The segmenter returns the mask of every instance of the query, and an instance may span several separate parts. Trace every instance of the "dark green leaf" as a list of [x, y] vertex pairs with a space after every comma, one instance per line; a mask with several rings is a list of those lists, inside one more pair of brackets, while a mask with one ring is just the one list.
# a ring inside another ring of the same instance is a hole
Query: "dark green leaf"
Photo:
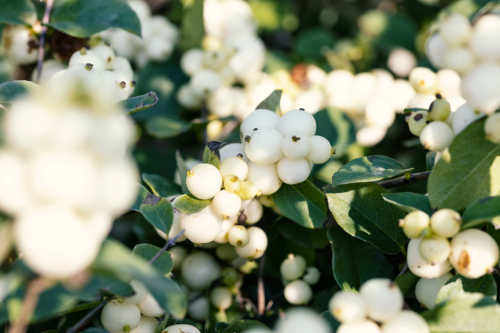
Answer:
[[87, 333], [109, 333], [108, 331], [103, 328], [97, 327], [89, 327], [82, 332]]
[[175, 137], [182, 133], [186, 131], [191, 127], [191, 123], [178, 118], [161, 116], [157, 116], [148, 120], [146, 123], [146, 131], [152, 136], [159, 139], [165, 139]]
[[327, 220], [327, 208], [324, 193], [311, 182], [307, 180], [300, 184], [292, 185], [283, 184], [279, 190], [271, 196], [274, 202], [283, 214], [286, 217], [304, 227], [312, 229], [315, 228], [321, 228]]
[[432, 208], [449, 208], [458, 211], [478, 200], [485, 197], [497, 195], [500, 191], [500, 150], [500, 146], [485, 139], [484, 124], [484, 119], [472, 123], [455, 138], [448, 150], [444, 151], [442, 157], [435, 166], [428, 180], [428, 193]]
[[[220, 169], [220, 153], [218, 153], [218, 150], [221, 145], [217, 142], [219, 144], [211, 145], [210, 146], [211, 142], [210, 142], [205, 148], [203, 153], [202, 162], [214, 165], [217, 169]], [[215, 146], [212, 149], [211, 146]]]
[[224, 330], [230, 326], [230, 325], [224, 322], [220, 322], [215, 325], [215, 329], [216, 333], [223, 333]]
[[334, 186], [328, 185], [325, 189], [329, 207], [336, 221], [347, 233], [370, 243], [385, 253], [394, 254], [400, 253], [407, 239], [399, 225], [399, 219], [404, 218], [405, 214], [400, 210], [382, 199], [382, 194], [387, 193], [385, 189], [378, 185], [373, 183], [359, 183], [332, 187]]
[[40, 87], [36, 84], [32, 82], [19, 80], [20, 81], [11, 81], [0, 84], [0, 103], [12, 103], [27, 96], [28, 95], [38, 90]]
[[98, 256], [92, 265], [94, 269], [112, 273], [118, 276], [128, 276], [134, 279], [141, 281], [156, 300], [168, 313], [178, 318], [184, 317], [187, 305], [187, 299], [185, 294], [175, 282], [165, 277], [156, 269], [148, 265], [147, 261], [140, 257], [131, 253], [129, 249], [117, 242], [109, 240], [105, 240]]
[[462, 217], [463, 222], [462, 229], [465, 229], [477, 226], [485, 223], [490, 222], [497, 228], [500, 227], [498, 219], [494, 219], [500, 217], [500, 195], [495, 197], [489, 197], [481, 199], [475, 202], [468, 206], [464, 213]]
[[204, 0], [193, 0], [189, 1], [184, 1], [184, 9], [181, 28], [181, 36], [182, 34], [181, 43], [182, 49], [185, 51], [194, 48], [201, 48], [202, 41], [205, 34], [204, 20], [203, 18]]
[[491, 297], [492, 299], [496, 299], [497, 293], [497, 287], [496, 282], [492, 275], [486, 274], [478, 279], [469, 279], [459, 275], [452, 277], [440, 290], [437, 296], [436, 300], [436, 304], [441, 303], [451, 298], [456, 295], [461, 294], [465, 292], [474, 293], [482, 293], [483, 295]]
[[188, 194], [190, 193], [187, 187], [186, 183], [186, 179], [187, 173], [189, 170], [186, 165], [179, 151], [177, 149], [176, 153], [176, 157], [177, 169], [179, 173], [181, 181], [181, 185], [182, 191], [183, 193]]
[[399, 193], [383, 193], [382, 196], [384, 200], [397, 207], [403, 211], [407, 213], [418, 210], [422, 211], [428, 214], [428, 215], [432, 215], [432, 211], [429, 200], [427, 195], [409, 192], [403, 192]]
[[37, 14], [36, 9], [32, 1], [28, 0], [0, 0], [0, 23], [14, 24], [19, 25], [32, 25], [36, 22], [37, 18]]
[[[152, 266], [156, 268], [163, 276], [171, 272], [173, 268], [173, 262], [169, 253], [168, 252], [164, 252], [153, 262]], [[153, 245], [147, 244], [139, 244], [134, 247], [132, 252], [137, 255], [143, 258], [148, 262], [156, 255], [162, 250], [160, 248]]]
[[166, 198], [170, 196], [180, 194], [178, 186], [174, 184], [169, 180], [159, 175], [153, 174], [143, 173], [142, 176], [143, 181], [148, 185], [155, 195], [160, 196]]
[[379, 155], [375, 155], [373, 156], [362, 157], [353, 160], [341, 167], [332, 177], [332, 186], [344, 185], [348, 184], [372, 182], [384, 179], [395, 177], [407, 173], [413, 169], [404, 169], [404, 166], [398, 162], [388, 157]]
[[258, 321], [252, 320], [242, 320], [240, 321], [235, 323], [226, 328], [223, 332], [224, 333], [240, 333], [253, 328], [268, 329], [268, 327], [264, 324]]
[[433, 309], [422, 314], [429, 326], [431, 333], [495, 333], [500, 332], [500, 306], [494, 300], [479, 293], [463, 293], [465, 294], [456, 295], [445, 303], [436, 305]]
[[211, 200], [202, 200], [197, 198], [190, 194], [185, 194], [175, 199], [173, 203], [173, 207], [183, 215], [191, 215], [195, 214], [199, 212], [208, 206], [211, 202]]
[[282, 94], [282, 90], [274, 90], [269, 96], [260, 103], [259, 104], [256, 109], [264, 109], [273, 111], [278, 113], [279, 114], [281, 113], [280, 104], [281, 96]]
[[400, 289], [404, 297], [406, 297], [410, 292], [414, 291], [417, 283], [420, 279], [421, 278], [417, 276], [412, 273], [412, 272], [408, 270], [396, 278], [396, 283]]
[[500, 247], [500, 230], [495, 229], [495, 227], [491, 224], [487, 224], [486, 227], [486, 231], [489, 235], [493, 237], [499, 247]]
[[130, 284], [122, 281], [113, 276], [106, 274], [101, 274], [98, 272], [94, 272], [90, 281], [84, 286], [75, 292], [79, 299], [90, 301], [96, 299], [102, 291], [109, 293], [126, 297], [134, 294], [134, 291], [130, 285]]
[[61, 312], [65, 312], [74, 306], [77, 302], [77, 298], [64, 288], [60, 285], [56, 285], [41, 293], [35, 310], [32, 317], [31, 322], [36, 322], [59, 315]]
[[368, 280], [378, 277], [386, 277], [392, 279], [396, 273], [396, 269], [388, 262], [383, 253], [373, 247], [367, 243], [352, 237], [338, 227], [328, 229], [328, 235], [332, 248], [333, 255], [332, 264], [333, 274], [337, 283], [342, 289], [353, 290], [359, 290], [362, 284]]
[[137, 35], [141, 37], [141, 25], [139, 19], [134, 11], [123, 0], [108, 0], [104, 1], [98, 0], [76, 0], [72, 1], [64, 0], [55, 0], [50, 19], [50, 23], [48, 25], [73, 37], [87, 37], [110, 28], [121, 28]]
[[151, 107], [158, 103], [159, 100], [157, 94], [154, 92], [148, 92], [150, 93], [139, 96], [129, 98], [119, 103], [121, 107], [125, 113], [130, 114], [142, 111]]
[[434, 167], [437, 153], [435, 152], [427, 152], [426, 157], [426, 171], [431, 171]]
[[327, 230], [325, 229], [311, 229], [305, 228], [299, 225], [288, 220], [282, 220], [277, 223], [277, 227], [281, 235], [287, 239], [299, 245], [307, 248], [318, 249], [324, 248], [329, 242], [326, 234]]
[[406, 108], [403, 110], [403, 114], [408, 114], [408, 113], [410, 114], [414, 112], [423, 111], [428, 111], [428, 109], [415, 107], [413, 108]]
[[331, 31], [328, 31], [320, 27], [313, 27], [303, 31], [296, 37], [293, 49], [298, 56], [305, 58], [324, 58], [324, 48], [333, 48], [335, 40]]
[[101, 301], [96, 301], [94, 302], [79, 304], [69, 309], [68, 310], [66, 313], [73, 313], [87, 310], [92, 309], [98, 306], [103, 302]]
[[167, 199], [163, 198], [150, 194], [148, 194], [144, 200], [140, 207], [140, 211], [148, 222], [168, 235], [173, 222], [173, 210], [172, 205]]
[[339, 109], [335, 108], [327, 108], [316, 113], [314, 116], [317, 125], [316, 134], [325, 137], [331, 143], [332, 147], [336, 149], [336, 153], [334, 156], [340, 157], [345, 154], [349, 145], [356, 142], [356, 129], [351, 119], [343, 112]]
[[131, 207], [130, 209], [136, 211], [140, 211], [140, 207], [142, 203], [146, 198], [149, 193], [149, 192], [145, 187], [140, 184], [136, 184], [137, 190], [137, 197], [134, 203]]
[[328, 324], [330, 326], [331, 332], [337, 332], [338, 327], [339, 329], [340, 324], [332, 315], [330, 312], [331, 311], [325, 311], [320, 314], [320, 318], [324, 319]]

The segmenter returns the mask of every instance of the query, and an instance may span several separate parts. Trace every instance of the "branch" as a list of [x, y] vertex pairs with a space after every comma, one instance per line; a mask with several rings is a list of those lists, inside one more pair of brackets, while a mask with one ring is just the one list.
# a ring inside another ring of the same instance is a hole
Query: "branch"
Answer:
[[258, 311], [257, 316], [259, 319], [264, 315], [266, 306], [265, 301], [265, 293], [263, 277], [263, 272], [265, 261], [265, 252], [264, 255], [260, 258], [259, 268], [258, 289]]
[[431, 171], [427, 171], [425, 172], [415, 173], [410, 175], [409, 177], [405, 175], [397, 178], [385, 181], [380, 182], [377, 184], [387, 189], [416, 183], [429, 178]]
[[173, 238], [168, 240], [165, 245], [149, 262], [150, 265], [156, 261], [167, 249], [175, 245], [175, 243], [180, 236], [182, 236], [185, 231], [185, 229], [183, 229], [182, 231]]
[[37, 68], [36, 83], [39, 83], [42, 71], [42, 66], [44, 59], [44, 50], [47, 31], [47, 24], [49, 23], [51, 10], [52, 9], [54, 0], [47, 0], [46, 3], [45, 11], [42, 22], [43, 23], [42, 28], [41, 36], [40, 37], [39, 50]]
[[32, 316], [36, 308], [39, 298], [40, 294], [49, 286], [50, 281], [43, 278], [38, 278], [31, 281], [28, 285], [23, 304], [21, 312], [16, 320], [12, 325], [8, 333], [23, 333], [26, 331], [26, 327], [29, 323]]

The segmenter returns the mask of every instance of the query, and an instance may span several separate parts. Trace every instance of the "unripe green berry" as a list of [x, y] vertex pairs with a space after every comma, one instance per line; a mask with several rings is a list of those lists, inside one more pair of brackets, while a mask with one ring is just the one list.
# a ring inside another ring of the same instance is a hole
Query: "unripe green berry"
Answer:
[[417, 136], [421, 136], [420, 135], [423, 130], [427, 125], [429, 120], [427, 111], [419, 111], [412, 113], [410, 117], [408, 122], [409, 126], [409, 129], [411, 133]]
[[242, 200], [249, 200], [253, 198], [259, 194], [259, 192], [256, 186], [252, 183], [248, 181], [242, 181], [241, 186], [240, 190], [236, 193]]
[[236, 193], [240, 191], [241, 189], [241, 181], [238, 177], [233, 175], [229, 175], [224, 178], [224, 186], [225, 190], [231, 193]]
[[319, 281], [321, 274], [318, 268], [314, 267], [308, 267], [304, 276], [303, 275], [303, 280], [311, 285], [315, 285]]
[[288, 280], [294, 280], [299, 278], [303, 275], [306, 268], [304, 264], [305, 260], [299, 255], [295, 256], [294, 254], [289, 254], [287, 259], [284, 260], [281, 265], [280, 268], [281, 275]]
[[439, 236], [446, 238], [450, 238], [456, 235], [460, 231], [460, 227], [462, 222], [461, 216], [456, 211], [449, 209], [441, 209], [434, 213], [431, 218], [431, 226], [432, 232]]
[[430, 106], [428, 112], [428, 117], [432, 120], [440, 121], [444, 121], [447, 119], [451, 112], [451, 107], [448, 101], [442, 98], [441, 94], [436, 94], [436, 100], [433, 101]]
[[400, 225], [403, 229], [403, 230], [407, 237], [413, 239], [420, 238], [422, 233], [425, 229], [429, 227], [430, 221], [429, 216], [425, 213], [421, 211], [413, 211], [407, 215], [403, 220], [400, 220]]
[[494, 113], [488, 117], [485, 123], [485, 128], [486, 138], [490, 141], [494, 143], [500, 143], [500, 113]]
[[220, 286], [213, 289], [210, 295], [210, 300], [213, 306], [220, 310], [224, 311], [225, 310], [231, 306], [232, 302], [232, 297], [231, 293], [228, 288]]
[[423, 239], [420, 244], [419, 249], [420, 254], [423, 259], [433, 264], [439, 264], [445, 262], [448, 258], [451, 251], [450, 242], [445, 238], [434, 235]]

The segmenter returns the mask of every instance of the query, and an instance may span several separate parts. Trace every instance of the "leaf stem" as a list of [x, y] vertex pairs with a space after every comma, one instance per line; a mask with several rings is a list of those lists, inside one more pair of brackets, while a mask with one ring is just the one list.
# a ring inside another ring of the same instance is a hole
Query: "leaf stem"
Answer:
[[37, 68], [36, 82], [39, 83], [42, 71], [42, 67], [44, 59], [44, 50], [46, 38], [47, 30], [47, 24], [48, 24], [50, 20], [50, 16], [53, 5], [54, 0], [46, 0], [46, 4], [45, 11], [42, 21], [43, 25], [42, 26], [42, 30], [40, 38], [39, 49]]
[[427, 171], [425, 172], [415, 173], [410, 175], [409, 177], [406, 175], [393, 179], [385, 181], [379, 182], [377, 184], [387, 189], [416, 183], [429, 178], [431, 171]]

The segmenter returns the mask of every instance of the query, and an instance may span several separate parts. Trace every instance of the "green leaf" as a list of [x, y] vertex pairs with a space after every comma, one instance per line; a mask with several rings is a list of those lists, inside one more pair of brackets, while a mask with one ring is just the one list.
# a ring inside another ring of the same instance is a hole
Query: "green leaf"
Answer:
[[353, 160], [341, 167], [332, 177], [332, 186], [344, 185], [348, 184], [372, 182], [393, 177], [399, 176], [412, 170], [413, 169], [404, 169], [404, 166], [398, 162], [388, 157], [379, 155], [372, 156], [362, 157]]
[[191, 127], [191, 123], [178, 118], [161, 116], [157, 116], [148, 120], [146, 123], [146, 131], [152, 136], [159, 139], [165, 139], [175, 137], [182, 133], [186, 131]]
[[332, 315], [330, 312], [331, 311], [325, 311], [320, 314], [320, 318], [324, 319], [328, 324], [330, 326], [331, 332], [337, 332], [338, 328], [339, 328], [340, 324]]
[[222, 333], [225, 329], [229, 327], [230, 325], [224, 322], [220, 322], [215, 325], [215, 329], [216, 333]]
[[428, 109], [415, 107], [413, 108], [406, 108], [403, 110], [403, 114], [410, 114], [414, 112], [423, 111], [428, 111]]
[[[495, 197], [489, 197], [481, 199], [475, 202], [468, 206], [464, 213], [462, 217], [462, 229], [465, 229], [481, 225], [482, 224], [490, 222], [497, 228], [500, 227], [498, 219], [494, 219], [500, 217], [500, 196]], [[493, 222], [497, 222], [496, 224]]]
[[149, 93], [139, 96], [129, 98], [119, 103], [124, 112], [130, 115], [131, 114], [142, 111], [151, 107], [158, 103], [159, 99], [155, 92], [149, 92]]
[[153, 174], [143, 173], [142, 176], [143, 181], [146, 183], [155, 195], [160, 196], [166, 198], [170, 196], [180, 194], [178, 186], [174, 184], [169, 180], [159, 175]]
[[199, 212], [208, 206], [211, 202], [211, 200], [202, 200], [197, 198], [190, 194], [185, 194], [175, 199], [173, 203], [173, 207], [183, 215], [191, 215], [195, 214]]
[[140, 207], [140, 211], [148, 222], [168, 235], [173, 222], [173, 211], [172, 204], [166, 199], [152, 194], [148, 194], [144, 200]]
[[327, 108], [316, 113], [314, 116], [317, 125], [316, 134], [325, 137], [331, 143], [332, 147], [336, 149], [336, 153], [334, 156], [340, 157], [345, 154], [349, 145], [356, 142], [356, 129], [354, 124], [350, 118], [343, 112], [339, 109], [335, 108]]
[[104, 1], [98, 0], [55, 0], [48, 26], [74, 37], [87, 37], [110, 28], [121, 28], [138, 36], [141, 36], [141, 25], [139, 19], [134, 11], [123, 0], [108, 0]]
[[409, 192], [402, 192], [400, 193], [383, 193], [382, 196], [384, 200], [400, 209], [405, 212], [408, 213], [418, 210], [422, 211], [428, 214], [428, 215], [432, 215], [432, 209], [427, 195]]
[[[73, 313], [87, 310], [92, 309], [98, 306], [103, 302], [101, 301], [94, 301], [96, 302], [91, 302], [87, 303], [79, 304], [67, 310], [66, 314]], [[133, 290], [132, 293], [130, 294], [133, 294]]]
[[36, 308], [31, 319], [32, 323], [41, 321], [58, 315], [62, 312], [65, 312], [74, 306], [77, 302], [77, 298], [68, 291], [65, 288], [58, 284], [46, 290], [41, 293], [37, 303]]
[[469, 279], [459, 275], [452, 277], [440, 290], [437, 296], [436, 300], [436, 304], [444, 302], [456, 295], [461, 294], [465, 292], [473, 293], [477, 292], [490, 297], [495, 300], [497, 295], [497, 287], [496, 282], [492, 275], [487, 274], [477, 279]]
[[223, 332], [224, 333], [240, 333], [253, 328], [265, 329], [269, 328], [264, 324], [258, 321], [252, 320], [242, 320], [240, 321], [235, 323], [226, 328]]
[[281, 235], [287, 239], [301, 246], [308, 248], [317, 249], [321, 249], [328, 245], [329, 242], [326, 233], [327, 229], [311, 229], [305, 228], [301, 226], [296, 223], [292, 223], [288, 220], [282, 220], [277, 223], [277, 227]]
[[31, 0], [0, 0], [0, 23], [3, 23], [19, 25], [32, 25], [36, 22], [37, 18], [37, 14], [35, 6]]
[[435, 152], [427, 152], [426, 155], [426, 171], [431, 171], [434, 167], [437, 153]]
[[428, 180], [428, 193], [432, 208], [449, 208], [458, 211], [466, 207], [479, 199], [500, 194], [500, 184], [500, 146], [485, 139], [484, 124], [484, 119], [472, 123], [456, 137], [448, 150], [444, 151], [442, 157], [435, 166]]
[[324, 49], [327, 48], [333, 49], [335, 41], [332, 32], [316, 26], [316, 27], [311, 28], [304, 30], [296, 36], [293, 48], [295, 52], [299, 57], [306, 58], [324, 58]]
[[273, 111], [279, 113], [277, 114], [281, 114], [280, 103], [282, 92], [282, 90], [274, 90], [273, 92], [256, 107], [256, 109], [264, 109]]
[[182, 191], [183, 193], [188, 194], [190, 193], [187, 187], [186, 183], [186, 179], [187, 173], [189, 170], [186, 165], [178, 149], [176, 152], [176, 157], [177, 169], [179, 173], [181, 181], [181, 185]]
[[19, 80], [17, 81], [11, 81], [0, 84], [0, 103], [13, 103], [20, 99], [24, 98], [24, 97], [37, 91], [41, 87], [36, 84], [32, 82], [28, 81]]
[[148, 194], [150, 194], [148, 190], [145, 187], [140, 184], [135, 184], [137, 188], [137, 196], [135, 201], [131, 207], [130, 209], [136, 211], [140, 212], [140, 207], [143, 202], [146, 198]]
[[338, 227], [328, 229], [328, 235], [332, 248], [332, 264], [333, 274], [338, 285], [344, 290], [359, 290], [362, 284], [368, 280], [377, 277], [382, 277], [393, 278], [396, 273], [395, 268], [386, 259], [384, 254], [367, 243], [352, 237]]
[[162, 332], [167, 326], [169, 317], [167, 315], [163, 320], [155, 329], [154, 333], [162, 333]]
[[479, 293], [463, 293], [465, 294], [456, 295], [445, 303], [438, 304], [432, 310], [424, 312], [422, 315], [427, 322], [431, 333], [495, 333], [500, 332], [500, 306], [494, 300]]
[[[164, 252], [153, 262], [152, 266], [156, 268], [163, 276], [171, 272], [173, 268], [173, 262], [169, 253], [168, 252]], [[156, 254], [162, 250], [160, 248], [153, 245], [147, 244], [139, 244], [134, 247], [132, 252], [137, 255], [143, 258], [149, 262]]]
[[184, 7], [181, 28], [181, 36], [182, 34], [181, 43], [182, 49], [186, 51], [193, 48], [201, 48], [202, 40], [205, 35], [205, 31], [203, 15], [204, 5], [203, 7], [204, 1], [202, 0], [191, 0], [189, 1], [184, 1]]
[[324, 223], [327, 221], [327, 207], [324, 195], [324, 193], [311, 182], [307, 180], [305, 182], [295, 185], [291, 185], [283, 184], [277, 192], [271, 195], [274, 202], [283, 214], [286, 217], [304, 227], [312, 229], [315, 228], [322, 228]]
[[98, 272], [94, 272], [89, 282], [85, 286], [74, 292], [80, 299], [90, 301], [95, 300], [98, 295], [103, 291], [109, 293], [126, 297], [133, 295], [134, 291], [129, 283], [124, 282], [114, 277], [107, 274], [102, 274]]
[[211, 164], [217, 168], [218, 169], [220, 169], [220, 157], [219, 148], [223, 146], [225, 144], [220, 142], [214, 141], [210, 141], [207, 145], [204, 150], [202, 161], [204, 163]]
[[420, 279], [420, 277], [415, 275], [410, 271], [408, 270], [402, 274], [397, 277], [395, 281], [398, 286], [400, 289], [404, 297], [406, 297], [410, 292], [414, 291], [417, 283]]
[[173, 281], [167, 278], [154, 268], [148, 265], [147, 261], [140, 257], [131, 253], [125, 246], [115, 241], [106, 240], [103, 245], [99, 254], [92, 266], [95, 269], [111, 273], [118, 276], [128, 276], [133, 279], [137, 279], [143, 283], [151, 294], [160, 305], [164, 309], [170, 314], [178, 318], [184, 317], [186, 313], [187, 303], [187, 297], [180, 287]]
[[492, 237], [493, 237], [499, 247], [500, 247], [500, 230], [498, 230], [491, 224], [487, 224], [486, 227], [486, 232]]
[[385, 189], [378, 185], [373, 183], [363, 183], [338, 186], [334, 187], [330, 185], [325, 188], [329, 208], [338, 224], [349, 234], [370, 243], [385, 253], [392, 254], [400, 253], [407, 239], [399, 225], [399, 219], [404, 218], [405, 214], [400, 210], [388, 203], [382, 198], [382, 194], [387, 193]]

